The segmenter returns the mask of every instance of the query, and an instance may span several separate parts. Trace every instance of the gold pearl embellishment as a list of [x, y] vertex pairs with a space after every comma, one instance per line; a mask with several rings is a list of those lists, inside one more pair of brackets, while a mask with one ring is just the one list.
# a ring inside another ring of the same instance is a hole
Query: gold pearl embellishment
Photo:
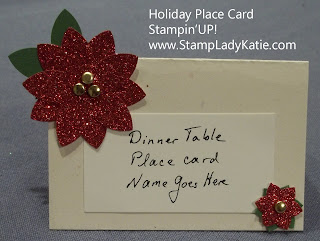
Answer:
[[278, 201], [275, 205], [275, 211], [278, 213], [282, 213], [286, 211], [287, 206], [284, 202], [280, 201]]
[[100, 94], [100, 90], [99, 86], [95, 85], [91, 85], [93, 86], [90, 86], [88, 90], [88, 94], [92, 97], [98, 97]]
[[81, 77], [83, 83], [86, 84], [91, 84], [93, 81], [94, 76], [93, 75], [91, 72], [85, 72], [84, 74], [83, 72], [82, 79]]
[[85, 93], [85, 88], [83, 84], [79, 83], [77, 83], [73, 88], [73, 92], [78, 96], [79, 96]]

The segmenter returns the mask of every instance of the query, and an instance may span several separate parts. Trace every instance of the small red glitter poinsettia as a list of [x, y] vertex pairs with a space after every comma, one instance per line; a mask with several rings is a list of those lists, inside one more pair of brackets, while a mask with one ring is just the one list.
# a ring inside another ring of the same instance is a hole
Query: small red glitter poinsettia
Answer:
[[72, 28], [68, 28], [63, 37], [61, 46], [50, 44], [40, 44], [37, 48], [38, 58], [43, 70], [27, 79], [23, 84], [26, 89], [38, 99], [32, 111], [31, 118], [40, 121], [56, 121], [56, 130], [59, 142], [63, 146], [70, 144], [81, 136], [93, 147], [98, 148], [104, 139], [107, 128], [122, 131], [132, 130], [132, 121], [130, 113], [127, 107], [136, 103], [145, 97], [144, 91], [135, 83], [129, 79], [136, 67], [138, 57], [131, 54], [116, 54], [113, 36], [110, 31], [101, 32], [88, 43], [81, 34]]
[[280, 228], [284, 229], [288, 229], [290, 225], [292, 218], [302, 212], [302, 209], [298, 202], [295, 199], [295, 188], [293, 187], [284, 188], [282, 189], [275, 185], [271, 183], [268, 188], [265, 196], [262, 197], [257, 201], [255, 203], [258, 209], [262, 214], [262, 221], [265, 226], [269, 227], [275, 225]]

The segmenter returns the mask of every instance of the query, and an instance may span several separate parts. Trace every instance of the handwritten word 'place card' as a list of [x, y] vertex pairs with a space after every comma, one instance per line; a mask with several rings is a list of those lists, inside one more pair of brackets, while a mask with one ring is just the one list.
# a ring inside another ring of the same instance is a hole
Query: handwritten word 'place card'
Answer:
[[275, 114], [270, 113], [266, 114], [198, 114], [133, 114], [134, 130], [127, 132], [117, 132], [108, 130], [106, 138], [101, 147], [97, 150], [85, 143], [84, 152], [84, 198], [85, 212], [178, 212], [183, 213], [190, 212], [213, 213], [251, 213], [254, 208], [253, 202], [261, 191], [274, 178]]

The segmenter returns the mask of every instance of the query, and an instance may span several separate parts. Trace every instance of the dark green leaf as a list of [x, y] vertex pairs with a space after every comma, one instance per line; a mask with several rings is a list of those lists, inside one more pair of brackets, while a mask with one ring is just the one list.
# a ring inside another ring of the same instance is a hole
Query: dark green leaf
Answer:
[[296, 199], [294, 200], [300, 205], [298, 206], [303, 207], [303, 204], [301, 202]]
[[295, 224], [295, 218], [294, 216], [291, 220], [289, 227], [291, 229], [293, 229]]
[[11, 62], [18, 71], [29, 78], [32, 75], [42, 71], [42, 68], [38, 59], [37, 52], [37, 48], [25, 48], [27, 49], [22, 49], [17, 51], [13, 53], [8, 56]]
[[278, 228], [278, 226], [274, 224], [274, 225], [267, 227], [267, 231], [270, 232], [271, 232]]
[[51, 43], [57, 45], [61, 45], [64, 34], [69, 27], [71, 27], [78, 31], [80, 34], [81, 32], [81, 30], [79, 25], [75, 18], [65, 9], [59, 14], [59, 15], [55, 21], [55, 22], [52, 29], [51, 36]]
[[257, 216], [261, 217], [262, 215], [262, 213], [260, 212], [258, 208], [256, 208], [254, 212]]
[[263, 196], [266, 196], [267, 192], [267, 188], [264, 188], [263, 191]]

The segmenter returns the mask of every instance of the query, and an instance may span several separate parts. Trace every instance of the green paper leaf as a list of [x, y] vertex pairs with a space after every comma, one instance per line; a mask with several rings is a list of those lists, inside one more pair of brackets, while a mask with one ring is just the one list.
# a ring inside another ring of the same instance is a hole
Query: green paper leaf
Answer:
[[262, 212], [258, 210], [260, 209], [256, 208], [254, 212], [257, 216], [262, 217]]
[[266, 196], [267, 192], [267, 188], [264, 188], [263, 190], [263, 194], [261, 195]]
[[289, 227], [291, 229], [293, 229], [295, 224], [295, 217], [292, 217]]
[[71, 27], [78, 31], [81, 35], [81, 30], [79, 25], [75, 18], [74, 18], [65, 8], [59, 15], [55, 21], [55, 22], [52, 29], [51, 36], [51, 43], [57, 45], [61, 45], [64, 34], [69, 27]]
[[303, 204], [296, 199], [294, 200], [300, 205], [298, 206], [303, 207]]
[[19, 72], [28, 77], [37, 73], [43, 71], [43, 70], [38, 59], [37, 52], [37, 48], [26, 48], [17, 51], [9, 55], [9, 59], [14, 66]]
[[267, 227], [267, 231], [270, 232], [271, 232], [278, 228], [278, 226], [274, 224], [274, 225]]

